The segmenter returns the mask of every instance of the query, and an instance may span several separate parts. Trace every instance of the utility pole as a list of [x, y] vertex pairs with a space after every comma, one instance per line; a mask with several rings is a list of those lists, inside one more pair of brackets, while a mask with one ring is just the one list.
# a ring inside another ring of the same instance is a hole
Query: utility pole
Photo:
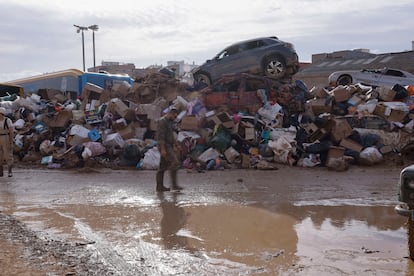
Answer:
[[92, 25], [88, 27], [88, 29], [92, 30], [93, 36], [92, 34], [93, 38], [93, 64], [94, 72], [96, 72], [95, 54], [95, 31], [98, 31], [99, 27], [98, 25]]

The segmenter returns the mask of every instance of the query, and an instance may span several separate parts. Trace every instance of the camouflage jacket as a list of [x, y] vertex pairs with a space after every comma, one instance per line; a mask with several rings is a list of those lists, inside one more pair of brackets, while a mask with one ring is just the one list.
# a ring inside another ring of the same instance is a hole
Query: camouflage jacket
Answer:
[[158, 144], [166, 144], [164, 145], [168, 148], [174, 147], [173, 146], [175, 142], [175, 138], [174, 131], [175, 133], [174, 126], [174, 122], [170, 121], [167, 118], [163, 117], [158, 121], [157, 132], [157, 140]]

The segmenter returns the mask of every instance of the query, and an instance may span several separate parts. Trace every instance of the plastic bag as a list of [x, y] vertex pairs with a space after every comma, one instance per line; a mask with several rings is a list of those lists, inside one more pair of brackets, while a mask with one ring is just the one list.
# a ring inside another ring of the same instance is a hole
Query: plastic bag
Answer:
[[141, 164], [140, 164], [142, 169], [155, 170], [156, 170], [159, 168], [160, 158], [160, 153], [158, 149], [159, 148], [153, 147], [145, 152], [144, 157]]
[[379, 163], [383, 160], [383, 157], [379, 150], [375, 147], [368, 147], [361, 151], [359, 158], [360, 156], [360, 162], [365, 165], [371, 165]]
[[274, 155], [274, 161], [280, 163], [288, 163], [288, 159], [289, 155], [293, 152], [293, 148], [291, 144], [285, 137], [281, 136], [280, 138], [275, 141], [269, 141], [268, 146], [273, 149]]
[[98, 142], [87, 142], [83, 143], [83, 145], [84, 147], [89, 149], [92, 157], [101, 155], [102, 154], [106, 152], [106, 148], [100, 143]]

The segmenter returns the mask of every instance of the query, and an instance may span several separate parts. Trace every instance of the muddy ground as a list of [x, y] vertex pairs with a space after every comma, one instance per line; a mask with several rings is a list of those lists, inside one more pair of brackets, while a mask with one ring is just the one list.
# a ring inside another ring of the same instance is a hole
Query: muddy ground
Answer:
[[247, 170], [212, 171], [201, 173], [181, 170], [179, 174], [180, 184], [186, 188], [182, 193], [165, 193], [161, 195], [154, 192], [154, 171], [95, 169], [71, 170], [67, 171], [17, 168], [13, 178], [0, 178], [0, 275], [259, 275], [413, 275], [414, 266], [408, 258], [405, 219], [395, 214], [393, 208], [397, 201], [397, 180], [401, 166], [352, 167], [346, 172], [329, 171], [325, 168], [301, 168], [278, 166], [278, 170], [267, 171]]

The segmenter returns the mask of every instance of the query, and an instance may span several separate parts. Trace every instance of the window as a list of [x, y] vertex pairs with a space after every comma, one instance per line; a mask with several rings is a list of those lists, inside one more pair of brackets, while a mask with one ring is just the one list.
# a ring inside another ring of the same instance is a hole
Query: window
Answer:
[[387, 75], [399, 77], [404, 77], [403, 73], [399, 71], [390, 69], [388, 70], [387, 70], [385, 74]]
[[264, 44], [262, 40], [256, 40], [254, 41], [248, 42], [246, 43], [241, 45], [241, 48], [244, 50], [249, 50], [257, 48], [262, 47]]

